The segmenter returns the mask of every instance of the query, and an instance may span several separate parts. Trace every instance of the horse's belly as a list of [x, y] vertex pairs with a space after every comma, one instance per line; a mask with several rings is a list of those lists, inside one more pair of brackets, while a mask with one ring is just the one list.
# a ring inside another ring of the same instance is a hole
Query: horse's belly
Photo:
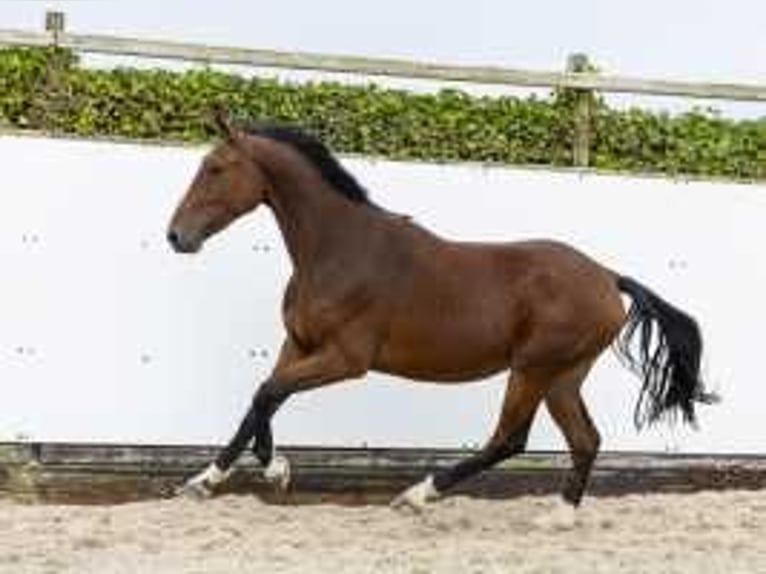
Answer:
[[439, 329], [417, 332], [395, 333], [380, 348], [372, 369], [417, 380], [440, 382], [456, 382], [477, 380], [509, 368], [511, 356], [507, 343], [507, 338], [486, 333], [472, 333], [465, 331], [459, 332], [446, 326]]

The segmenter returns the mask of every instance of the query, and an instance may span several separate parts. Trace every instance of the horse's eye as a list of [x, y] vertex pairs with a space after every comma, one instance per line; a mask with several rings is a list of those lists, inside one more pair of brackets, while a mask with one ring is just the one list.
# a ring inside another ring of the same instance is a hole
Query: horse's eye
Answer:
[[208, 171], [209, 175], [214, 176], [220, 175], [223, 171], [223, 167], [221, 165], [217, 164], [213, 164], [208, 167]]

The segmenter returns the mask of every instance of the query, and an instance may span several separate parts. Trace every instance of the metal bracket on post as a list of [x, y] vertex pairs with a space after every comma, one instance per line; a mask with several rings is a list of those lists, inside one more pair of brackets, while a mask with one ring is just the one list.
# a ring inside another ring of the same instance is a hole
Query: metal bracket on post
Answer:
[[[590, 150], [591, 108], [591, 90], [576, 89], [577, 99], [574, 112], [573, 163], [576, 167], [587, 167], [590, 162], [589, 154]], [[589, 61], [587, 55], [580, 53], [570, 54], [567, 60], [566, 72], [575, 74], [589, 71]]]
[[55, 11], [47, 11], [45, 17], [45, 30], [51, 34], [52, 42], [53, 46], [58, 46], [60, 39], [64, 32], [65, 28], [65, 15], [63, 12]]

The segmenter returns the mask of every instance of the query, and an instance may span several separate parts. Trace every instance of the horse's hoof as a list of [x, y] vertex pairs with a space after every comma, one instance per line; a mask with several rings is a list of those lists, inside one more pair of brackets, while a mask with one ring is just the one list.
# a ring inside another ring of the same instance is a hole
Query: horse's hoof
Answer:
[[396, 510], [409, 510], [419, 514], [424, 511], [428, 503], [439, 498], [439, 494], [433, 484], [433, 478], [430, 474], [422, 481], [410, 487], [391, 501], [390, 506]]
[[545, 530], [570, 530], [576, 527], [577, 523], [577, 512], [575, 507], [571, 504], [562, 500], [558, 502], [556, 506], [551, 510], [537, 517], [533, 521], [535, 527]]
[[288, 459], [281, 455], [274, 455], [264, 471], [264, 477], [266, 481], [274, 485], [278, 488], [283, 491], [287, 490], [291, 479], [291, 467]]
[[213, 496], [213, 486], [222, 482], [229, 476], [231, 469], [222, 472], [215, 463], [211, 463], [205, 470], [194, 476], [176, 491], [176, 496], [181, 496], [196, 499], [206, 499]]
[[198, 500], [203, 500], [211, 498], [213, 496], [213, 492], [204, 481], [199, 481], [192, 480], [188, 481], [180, 487], [176, 489], [175, 494], [176, 497]]
[[405, 493], [402, 493], [394, 498], [390, 503], [390, 507], [394, 510], [400, 512], [411, 512], [417, 514], [422, 513], [425, 509], [425, 503], [418, 502], [416, 501]]

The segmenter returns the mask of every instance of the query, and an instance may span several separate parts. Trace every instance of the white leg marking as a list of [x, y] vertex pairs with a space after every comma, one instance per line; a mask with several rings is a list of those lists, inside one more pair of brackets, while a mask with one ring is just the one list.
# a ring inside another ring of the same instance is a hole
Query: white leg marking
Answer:
[[569, 530], [574, 528], [577, 524], [577, 511], [575, 506], [560, 498], [558, 498], [555, 506], [552, 510], [540, 515], [533, 520], [534, 525], [538, 528], [546, 530]]
[[436, 500], [440, 497], [440, 494], [433, 484], [433, 475], [428, 475], [424, 480], [410, 487], [398, 496], [392, 501], [391, 506], [396, 509], [401, 509], [408, 508], [417, 512], [423, 511], [428, 502]]
[[289, 461], [285, 456], [275, 454], [273, 455], [269, 464], [264, 470], [264, 479], [270, 483], [275, 484], [282, 490], [287, 489], [291, 478], [291, 469]]
[[178, 495], [189, 496], [195, 498], [209, 498], [212, 494], [212, 487], [223, 482], [231, 474], [231, 469], [224, 472], [219, 469], [215, 463], [211, 463], [205, 470], [190, 478], [177, 492]]

